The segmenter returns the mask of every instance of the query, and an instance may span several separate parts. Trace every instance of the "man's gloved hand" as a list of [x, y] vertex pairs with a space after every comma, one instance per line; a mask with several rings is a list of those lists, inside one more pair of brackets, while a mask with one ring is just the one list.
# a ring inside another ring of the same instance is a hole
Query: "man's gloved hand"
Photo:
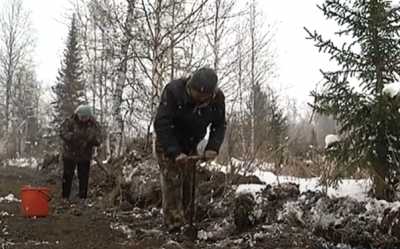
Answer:
[[183, 153], [181, 153], [175, 158], [175, 162], [180, 165], [186, 165], [188, 163], [188, 159], [189, 159], [187, 155]]
[[204, 157], [206, 161], [211, 161], [215, 159], [218, 155], [219, 154], [215, 151], [211, 150], [206, 150], [204, 153]]

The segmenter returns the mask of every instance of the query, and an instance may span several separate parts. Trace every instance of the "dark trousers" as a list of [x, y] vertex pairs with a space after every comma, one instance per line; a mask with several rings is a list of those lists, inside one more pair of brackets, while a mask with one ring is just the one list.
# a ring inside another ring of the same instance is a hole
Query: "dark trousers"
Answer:
[[167, 157], [164, 153], [160, 145], [157, 142], [156, 148], [158, 163], [160, 167], [161, 188], [162, 196], [162, 204], [164, 219], [164, 224], [168, 230], [172, 231], [185, 225], [194, 218], [194, 214], [190, 208], [193, 191], [193, 172], [195, 169], [195, 163], [191, 162], [184, 166], [176, 164], [173, 159]]
[[78, 161], [66, 158], [63, 158], [63, 172], [62, 195], [63, 198], [69, 198], [70, 195], [75, 168], [77, 168], [79, 184], [79, 197], [85, 199], [83, 198], [87, 198], [88, 185], [89, 177], [90, 165], [90, 161]]

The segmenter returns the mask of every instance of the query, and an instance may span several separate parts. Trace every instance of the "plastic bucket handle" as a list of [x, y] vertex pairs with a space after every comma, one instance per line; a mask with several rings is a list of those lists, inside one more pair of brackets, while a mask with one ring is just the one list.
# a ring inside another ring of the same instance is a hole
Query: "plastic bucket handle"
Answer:
[[39, 190], [36, 191], [40, 193], [43, 195], [47, 198], [47, 201], [51, 201], [52, 198], [50, 194], [47, 193], [47, 191]]

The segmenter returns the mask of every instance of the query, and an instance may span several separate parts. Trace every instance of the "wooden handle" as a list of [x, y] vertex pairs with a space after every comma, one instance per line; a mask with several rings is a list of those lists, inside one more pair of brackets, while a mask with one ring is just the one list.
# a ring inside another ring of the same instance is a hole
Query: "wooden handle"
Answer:
[[195, 155], [193, 156], [188, 156], [188, 161], [193, 162], [201, 161], [205, 161], [204, 158], [204, 156]]

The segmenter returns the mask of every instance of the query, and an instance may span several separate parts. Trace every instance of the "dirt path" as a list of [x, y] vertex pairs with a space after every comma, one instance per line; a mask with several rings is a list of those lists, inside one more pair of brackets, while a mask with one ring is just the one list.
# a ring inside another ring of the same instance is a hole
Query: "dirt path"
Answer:
[[10, 202], [6, 201], [0, 202], [0, 242], [2, 249], [55, 248], [69, 249], [102, 248], [126, 248], [122, 245], [126, 242], [126, 235], [110, 228], [110, 224], [114, 221], [95, 205], [91, 207], [75, 207], [61, 208], [59, 197], [59, 181], [48, 181], [33, 170], [26, 168], [5, 167], [7, 168], [0, 168], [0, 198], [12, 194], [19, 199], [19, 192], [22, 185], [38, 185], [50, 187], [52, 193], [54, 193], [54, 197], [50, 204], [51, 209], [49, 217], [43, 218], [25, 218], [21, 216], [20, 207], [20, 202]]

